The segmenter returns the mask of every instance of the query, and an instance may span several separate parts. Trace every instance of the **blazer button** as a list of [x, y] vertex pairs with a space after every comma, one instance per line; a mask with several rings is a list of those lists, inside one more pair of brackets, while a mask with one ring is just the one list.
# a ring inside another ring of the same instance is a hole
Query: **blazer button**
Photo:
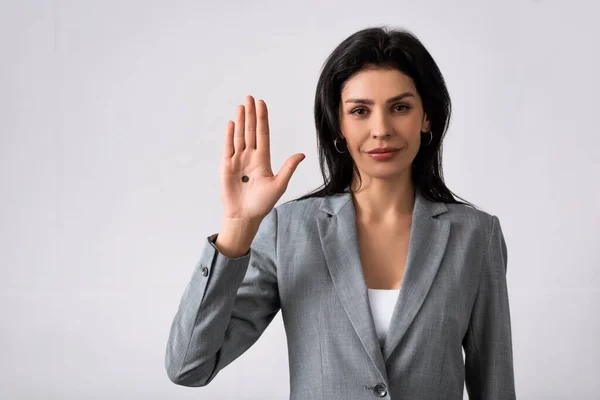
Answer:
[[387, 389], [384, 383], [379, 383], [375, 385], [373, 389], [374, 390], [374, 394], [378, 397], [385, 397], [387, 394]]
[[202, 275], [206, 277], [207, 275], [208, 277], [208, 272], [209, 272], [207, 267], [203, 267], [201, 271]]

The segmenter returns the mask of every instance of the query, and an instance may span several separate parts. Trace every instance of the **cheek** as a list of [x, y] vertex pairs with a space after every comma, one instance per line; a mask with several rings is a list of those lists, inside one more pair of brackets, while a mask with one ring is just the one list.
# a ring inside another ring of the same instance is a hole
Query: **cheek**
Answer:
[[365, 150], [365, 146], [364, 141], [362, 142], [354, 140], [350, 142], [349, 147], [349, 151], [353, 157], [357, 158], [366, 157], [366, 153], [362, 152]]
[[350, 128], [350, 130], [342, 130], [345, 139], [344, 143], [350, 152], [350, 153], [355, 154], [364, 144], [364, 140], [359, 132], [353, 132]]

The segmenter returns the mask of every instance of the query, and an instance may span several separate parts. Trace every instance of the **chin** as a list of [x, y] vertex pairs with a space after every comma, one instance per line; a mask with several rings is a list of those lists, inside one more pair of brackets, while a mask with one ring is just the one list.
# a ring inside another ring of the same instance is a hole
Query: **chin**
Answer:
[[388, 179], [394, 179], [410, 170], [410, 169], [404, 166], [385, 166], [385, 168], [371, 168], [367, 170], [363, 170], [362, 173], [374, 179], [379, 179], [383, 180]]

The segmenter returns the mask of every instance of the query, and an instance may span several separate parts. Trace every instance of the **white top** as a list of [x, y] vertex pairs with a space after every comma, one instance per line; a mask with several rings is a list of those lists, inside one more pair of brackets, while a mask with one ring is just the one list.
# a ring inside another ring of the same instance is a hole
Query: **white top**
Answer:
[[393, 290], [379, 289], [372, 289], [368, 288], [368, 295], [371, 309], [376, 330], [380, 345], [382, 347], [386, 337], [392, 315], [399, 293], [400, 289]]

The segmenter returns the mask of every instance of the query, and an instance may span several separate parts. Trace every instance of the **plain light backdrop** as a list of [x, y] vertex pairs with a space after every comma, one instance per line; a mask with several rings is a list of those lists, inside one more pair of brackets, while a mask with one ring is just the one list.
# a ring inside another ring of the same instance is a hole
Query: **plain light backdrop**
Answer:
[[281, 202], [303, 195], [321, 184], [312, 111], [316, 82], [325, 58], [345, 38], [361, 28], [380, 25], [410, 29], [423, 41], [444, 74], [453, 102], [453, 115], [444, 148], [444, 179], [451, 190], [501, 219], [508, 248], [508, 279], [512, 319], [517, 396], [521, 399], [600, 399], [600, 176], [598, 119], [600, 82], [598, 3], [591, 1], [296, 1], [129, 1], [0, 0], [0, 399], [285, 399], [289, 394], [287, 347], [280, 313], [257, 343], [203, 388], [182, 388], [170, 382], [164, 369], [164, 354], [171, 321], [208, 235], [219, 231], [222, 212], [218, 176], [224, 129], [247, 93], [266, 100], [270, 113], [273, 170], [277, 171], [289, 155], [303, 151], [308, 157], [300, 164]]

